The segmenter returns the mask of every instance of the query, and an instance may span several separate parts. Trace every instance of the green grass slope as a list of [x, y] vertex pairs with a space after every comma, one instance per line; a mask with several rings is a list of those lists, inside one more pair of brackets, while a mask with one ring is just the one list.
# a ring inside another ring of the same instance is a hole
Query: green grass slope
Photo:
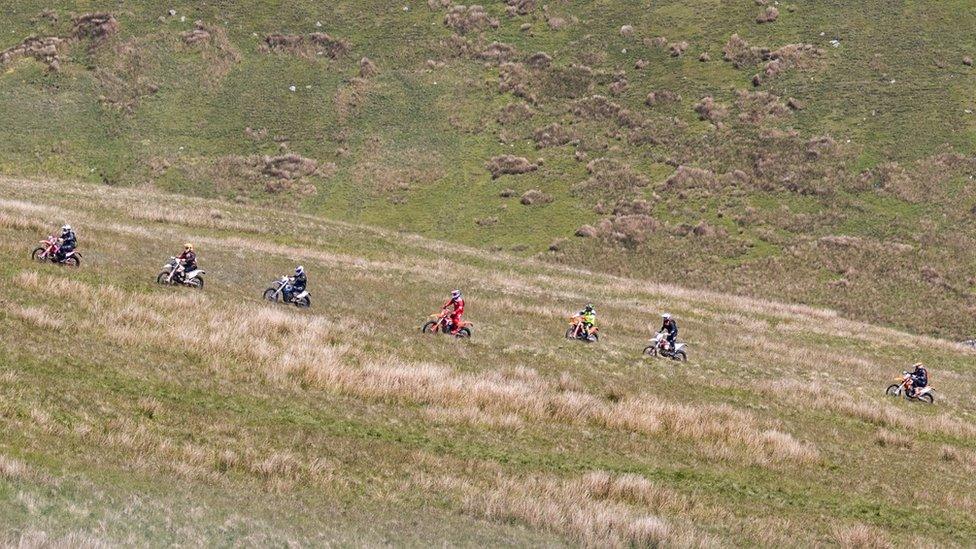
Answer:
[[[27, 2], [6, 2], [0, 49], [15, 48], [28, 36], [59, 37], [56, 72], [49, 54], [12, 55], [0, 65], [1, 173], [137, 186], [249, 202], [398, 230], [612, 273], [833, 308], [855, 318], [959, 339], [975, 332], [973, 148], [976, 137], [973, 14], [968, 1], [787, 2], [763, 7], [753, 0], [685, 2], [497, 2], [473, 11], [445, 2], [170, 2]], [[115, 15], [117, 32], [77, 37], [73, 17], [102, 9]], [[484, 164], [503, 153], [541, 162], [534, 171], [492, 179]], [[266, 36], [291, 33], [304, 42], [268, 50]], [[286, 153], [305, 159], [283, 171], [265, 161]], [[533, 189], [547, 198], [525, 206], [518, 198]], [[756, 22], [769, 6], [779, 10], [775, 22]], [[325, 32], [336, 42], [310, 42], [314, 32]], [[205, 34], [192, 35], [197, 20]]]
[[[666, 546], [969, 545], [976, 535], [976, 409], [972, 351], [947, 342], [843, 319], [831, 311], [659, 285], [278, 210], [105, 185], [0, 178], [0, 441], [0, 542], [17, 544], [234, 545], [662, 545]], [[465, 288], [476, 335], [468, 342], [420, 334], [417, 327], [453, 285]], [[27, 257], [34, 242], [67, 218], [79, 227], [84, 263], [78, 270], [33, 263]], [[690, 344], [691, 362], [679, 365], [641, 357], [640, 352], [662, 309], [675, 313]], [[201, 292], [157, 286], [152, 282], [162, 262], [186, 240], [195, 242], [208, 283]], [[930, 408], [882, 396], [893, 375], [918, 358], [928, 362], [939, 401]], [[262, 288], [298, 263], [309, 269], [313, 308], [307, 311], [260, 302]], [[586, 301], [597, 302], [604, 338], [593, 346], [564, 340], [565, 317]]]

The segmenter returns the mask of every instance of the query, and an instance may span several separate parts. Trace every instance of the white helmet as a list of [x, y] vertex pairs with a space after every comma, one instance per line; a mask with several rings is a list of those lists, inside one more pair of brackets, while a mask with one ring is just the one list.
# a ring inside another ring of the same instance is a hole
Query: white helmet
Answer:
[[302, 266], [298, 266], [295, 270], [296, 275], [302, 275], [304, 272], [304, 267]]
[[70, 231], [72, 230], [70, 225], [69, 224], [65, 224], [64, 226], [63, 224], [62, 231], [65, 232]]
[[672, 317], [673, 316], [669, 313], [665, 313], [661, 315], [664, 320], [670, 320]]
[[451, 292], [451, 298], [455, 300], [459, 299], [462, 295], [460, 290], [456, 289]]

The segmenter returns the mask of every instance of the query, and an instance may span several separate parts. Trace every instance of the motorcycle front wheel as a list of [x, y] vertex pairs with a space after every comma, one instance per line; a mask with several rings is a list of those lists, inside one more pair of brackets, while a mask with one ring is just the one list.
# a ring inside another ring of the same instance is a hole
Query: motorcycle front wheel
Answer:
[[566, 339], [574, 339], [575, 337], [575, 329], [571, 327], [567, 330], [565, 335]]
[[674, 359], [679, 361], [682, 362], [686, 362], [687, 360], [687, 356], [685, 352], [683, 351], [677, 351], [674, 356]]
[[462, 328], [457, 332], [456, 337], [461, 338], [469, 338], [471, 337], [471, 333], [470, 329], [465, 327], [466, 328]]
[[76, 267], [80, 267], [80, 259], [76, 256], [72, 256], [67, 258], [64, 262], [64, 264], [69, 266]]
[[889, 396], [898, 396], [899, 392], [900, 385], [896, 384], [891, 384], [886, 390], [885, 394]]
[[31, 255], [31, 259], [35, 261], [43, 262], [48, 259], [44, 256], [45, 248], [41, 247], [37, 247], [32, 251]]
[[434, 330], [437, 325], [437, 321], [428, 321], [422, 326], [421, 331], [424, 333], [434, 333]]
[[649, 345], [644, 348], [642, 352], [643, 355], [652, 356], [656, 356], [656, 346], [654, 345]]
[[264, 291], [263, 295], [263, 299], [274, 302], [278, 302], [278, 294], [276, 290], [272, 288], [269, 288]]
[[156, 279], [157, 284], [168, 284], [168, 279], [169, 273], [165, 271], [159, 273]]

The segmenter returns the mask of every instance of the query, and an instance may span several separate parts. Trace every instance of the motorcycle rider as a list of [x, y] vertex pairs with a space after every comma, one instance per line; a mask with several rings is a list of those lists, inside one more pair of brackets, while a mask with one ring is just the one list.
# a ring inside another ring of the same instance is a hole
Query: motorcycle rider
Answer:
[[918, 390], [927, 386], [928, 382], [928, 375], [927, 370], [922, 363], [917, 363], [913, 365], [913, 370], [910, 374], [911, 385], [909, 386], [910, 396], [915, 397]]
[[450, 297], [446, 303], [442, 306], [442, 310], [446, 312], [449, 307], [454, 307], [450, 314], [451, 332], [452, 335], [457, 335], [461, 325], [461, 318], [463, 314], [465, 304], [460, 289], [456, 289], [451, 292]]
[[294, 295], [304, 292], [307, 286], [307, 276], [303, 266], [299, 265], [295, 270], [295, 274], [291, 277], [289, 277], [289, 281], [282, 292], [286, 302], [291, 302]]
[[192, 243], [185, 243], [183, 252], [177, 257], [178, 261], [176, 277], [182, 279], [185, 273], [197, 270], [196, 257]]
[[670, 352], [675, 348], [677, 336], [678, 336], [678, 328], [676, 323], [671, 314], [667, 313], [662, 314], [663, 324], [658, 333], [667, 333], [666, 341], [668, 345], [666, 350]]
[[56, 255], [56, 260], [60, 262], [64, 260], [70, 252], [74, 251], [77, 245], [77, 239], [76, 235], [69, 224], [65, 224], [61, 229], [60, 235], [58, 239], [59, 245]]
[[589, 338], [596, 321], [596, 312], [594, 307], [592, 304], [588, 304], [576, 315], [580, 317], [582, 324], [582, 329], [587, 338]]

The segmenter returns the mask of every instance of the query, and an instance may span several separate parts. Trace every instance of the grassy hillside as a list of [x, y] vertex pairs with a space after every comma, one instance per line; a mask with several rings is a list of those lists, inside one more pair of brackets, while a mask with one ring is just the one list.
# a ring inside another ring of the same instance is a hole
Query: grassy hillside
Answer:
[[[0, 69], [0, 111], [4, 112], [0, 172], [134, 186], [254, 203], [362, 223], [629, 276], [834, 308], [851, 317], [957, 338], [975, 332], [973, 147], [976, 142], [973, 13], [967, 1], [928, 0], [759, 4], [753, 0], [686, 2], [497, 1], [477, 10], [442, 2], [169, 2], [26, 2], [7, 3], [0, 48], [15, 48], [31, 35], [64, 39], [45, 54], [42, 47], [7, 56]], [[505, 153], [524, 159], [527, 174], [492, 177], [485, 164]], [[73, 16], [108, 11], [116, 23], [103, 28], [75, 24]]]
[[[16, 544], [216, 544], [579, 545], [968, 545], [976, 534], [976, 406], [972, 351], [938, 340], [846, 320], [829, 311], [666, 286], [587, 272], [402, 234], [244, 205], [92, 184], [0, 179], [0, 431], [0, 541]], [[453, 285], [465, 288], [476, 336], [467, 342], [419, 334], [417, 327]], [[79, 270], [30, 263], [31, 243], [65, 219], [79, 227], [85, 263]], [[203, 292], [159, 287], [152, 282], [162, 261], [188, 239], [196, 244], [208, 281]], [[674, 312], [690, 345], [691, 362], [679, 365], [641, 358], [640, 351], [661, 310]], [[939, 402], [930, 408], [881, 396], [890, 378], [918, 358], [929, 363]], [[269, 281], [300, 262], [309, 270], [314, 308], [308, 311], [262, 303], [258, 296]], [[566, 315], [588, 300], [597, 303], [605, 338], [593, 346], [561, 339]]]

